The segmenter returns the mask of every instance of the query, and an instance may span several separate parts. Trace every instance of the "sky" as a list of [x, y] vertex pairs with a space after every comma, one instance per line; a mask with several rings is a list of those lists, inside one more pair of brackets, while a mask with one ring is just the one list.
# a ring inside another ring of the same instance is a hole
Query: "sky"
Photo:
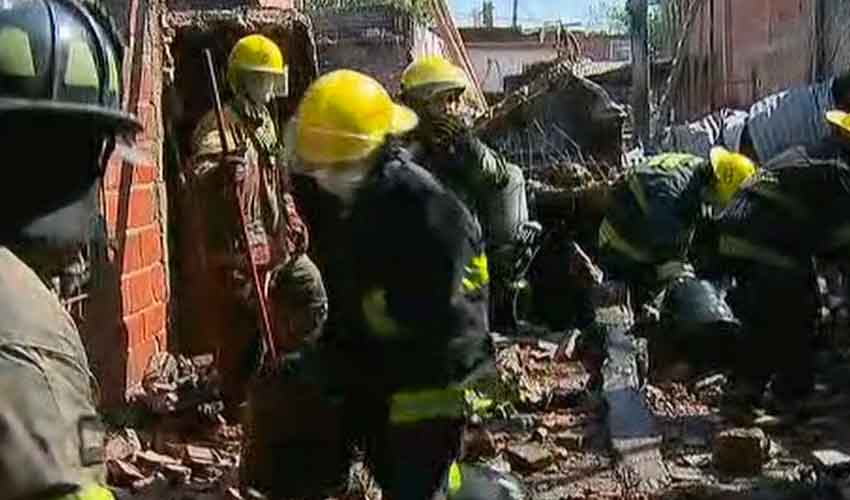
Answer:
[[[519, 24], [527, 26], [540, 24], [544, 21], [559, 20], [566, 22], [579, 22], [586, 23], [590, 21], [591, 4], [605, 3], [598, 0], [519, 0], [518, 7], [518, 18]], [[461, 26], [468, 26], [473, 24], [472, 10], [481, 10], [483, 0], [448, 0], [457, 24]], [[496, 25], [510, 25], [513, 6], [513, 0], [494, 0]]]

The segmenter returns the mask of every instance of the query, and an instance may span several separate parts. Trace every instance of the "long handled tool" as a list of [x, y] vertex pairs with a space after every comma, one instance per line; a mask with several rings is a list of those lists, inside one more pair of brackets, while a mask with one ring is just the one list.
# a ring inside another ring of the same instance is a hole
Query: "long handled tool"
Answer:
[[[253, 285], [257, 296], [259, 308], [261, 326], [263, 330], [261, 340], [264, 344], [266, 355], [261, 362], [265, 363], [270, 361], [272, 365], [276, 362], [277, 358], [265, 290], [260, 279], [258, 267], [251, 249], [247, 222], [245, 214], [241, 207], [237, 205], [242, 231], [243, 242], [247, 253], [251, 269]], [[204, 50], [212, 93], [222, 151], [222, 155], [228, 155], [230, 151], [227, 142], [222, 105], [215, 73], [212, 54], [208, 48]], [[238, 184], [234, 183], [237, 194], [237, 204], [240, 199]]]

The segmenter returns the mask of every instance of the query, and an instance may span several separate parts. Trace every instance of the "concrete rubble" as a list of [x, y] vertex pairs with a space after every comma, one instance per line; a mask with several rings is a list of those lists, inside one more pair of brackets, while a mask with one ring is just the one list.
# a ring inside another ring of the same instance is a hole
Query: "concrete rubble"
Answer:
[[733, 429], [722, 431], [714, 438], [713, 447], [713, 458], [714, 464], [721, 472], [735, 476], [752, 476], [758, 474], [768, 459], [770, 444], [763, 430], [756, 428], [748, 429]]

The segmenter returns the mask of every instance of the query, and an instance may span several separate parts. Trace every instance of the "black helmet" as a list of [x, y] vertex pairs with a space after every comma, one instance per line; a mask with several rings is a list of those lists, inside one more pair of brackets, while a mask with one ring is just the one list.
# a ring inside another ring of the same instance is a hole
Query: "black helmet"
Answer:
[[141, 126], [132, 115], [121, 110], [121, 43], [104, 12], [97, 8], [85, 7], [78, 0], [1, 0], [0, 5], [0, 116], [28, 112], [51, 116], [68, 116], [88, 118], [117, 132], [138, 130]]
[[663, 320], [675, 325], [681, 330], [691, 333], [704, 327], [710, 327], [724, 324], [736, 327], [741, 325], [726, 302], [722, 292], [709, 281], [686, 277], [676, 280], [668, 287], [661, 312]]

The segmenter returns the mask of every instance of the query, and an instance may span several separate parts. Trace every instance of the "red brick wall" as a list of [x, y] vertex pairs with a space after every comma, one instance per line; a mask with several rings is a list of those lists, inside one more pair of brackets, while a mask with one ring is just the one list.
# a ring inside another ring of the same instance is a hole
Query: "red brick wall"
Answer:
[[145, 128], [136, 137], [137, 160], [132, 165], [115, 154], [109, 165], [104, 182], [104, 210], [110, 237], [110, 260], [105, 281], [92, 296], [86, 331], [92, 361], [101, 384], [103, 404], [109, 406], [123, 403], [127, 389], [140, 381], [149, 359], [154, 353], [167, 349], [167, 337], [169, 293], [167, 270], [167, 248], [165, 244], [165, 191], [162, 168], [162, 131], [160, 111], [162, 87], [162, 54], [158, 22], [161, 6], [155, 1], [129, 0], [129, 34], [124, 67], [125, 107], [136, 114]]

